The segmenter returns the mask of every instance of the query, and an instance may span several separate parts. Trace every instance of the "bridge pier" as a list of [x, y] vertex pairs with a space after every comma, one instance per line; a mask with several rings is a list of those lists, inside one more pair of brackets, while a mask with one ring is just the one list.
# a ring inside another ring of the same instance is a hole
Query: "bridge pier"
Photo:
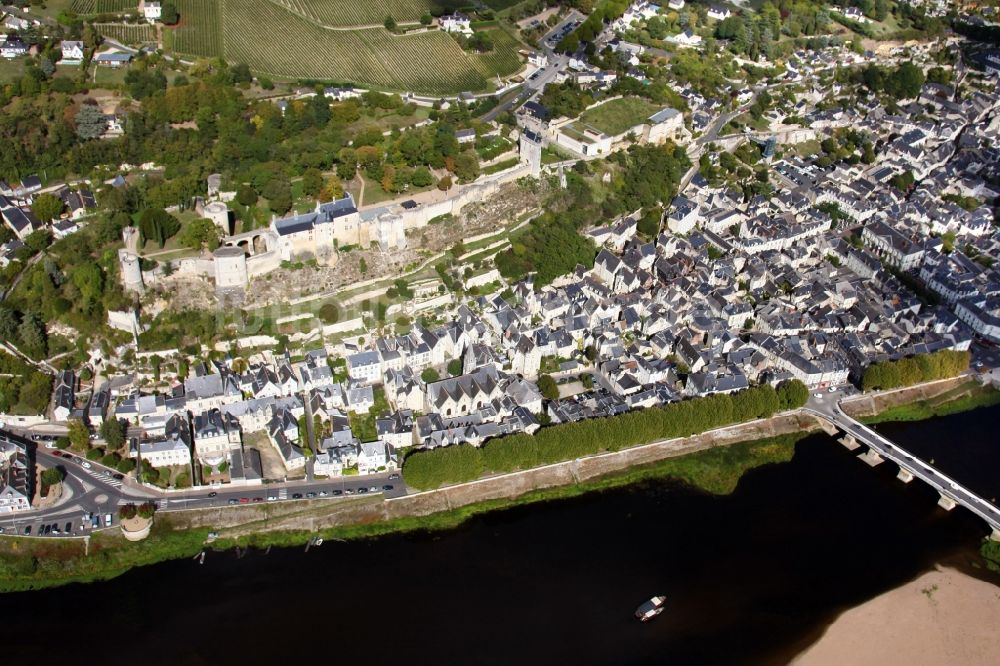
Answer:
[[953, 510], [957, 505], [956, 501], [949, 497], [939, 492], [939, 496], [938, 505], [947, 511]]
[[853, 451], [861, 446], [853, 436], [854, 435], [847, 434], [838, 441], [849, 450]]
[[1000, 528], [994, 527], [990, 536], [988, 537], [990, 540], [1000, 542]]
[[866, 452], [858, 457], [870, 466], [874, 467], [884, 462], [884, 458], [880, 456], [878, 452], [873, 449], [870, 449]]
[[901, 467], [896, 477], [904, 483], [910, 483], [914, 478], [913, 474], [908, 470]]

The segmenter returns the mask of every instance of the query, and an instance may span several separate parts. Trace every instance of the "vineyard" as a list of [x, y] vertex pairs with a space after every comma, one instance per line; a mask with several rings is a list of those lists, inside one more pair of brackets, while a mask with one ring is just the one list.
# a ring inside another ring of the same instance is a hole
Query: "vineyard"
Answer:
[[155, 26], [148, 24], [99, 23], [93, 25], [101, 36], [112, 39], [124, 44], [134, 44], [157, 43], [157, 38]]
[[119, 13], [131, 10], [137, 10], [138, 6], [138, 0], [72, 0], [71, 8], [75, 13], [83, 15], [89, 15], [107, 13]]
[[174, 50], [180, 54], [207, 57], [218, 57], [223, 55], [222, 40], [222, 31], [220, 3], [216, 1], [196, 0], [175, 0], [181, 19], [179, 26], [174, 29]]
[[[247, 63], [255, 72], [279, 77], [350, 81], [364, 86], [438, 94], [489, 89], [496, 75], [510, 75], [519, 69], [518, 42], [502, 29], [490, 31], [496, 46], [493, 52], [482, 55], [467, 54], [448, 34], [436, 31], [396, 37], [382, 28], [341, 31], [329, 30], [284, 7], [281, 2], [316, 8], [337, 4], [345, 17], [349, 3], [335, 3], [331, 0], [225, 0], [220, 19], [217, 3], [180, 0], [182, 21], [175, 40], [176, 52], [194, 55], [220, 55], [221, 41], [225, 43], [224, 55], [228, 61]], [[368, 0], [369, 12], [373, 2], [391, 2], [416, 6], [427, 0]], [[218, 38], [220, 21], [225, 40]]]
[[387, 16], [391, 16], [398, 22], [415, 22], [425, 13], [439, 15], [470, 3], [466, 0], [365, 0], [349, 2], [342, 0], [271, 0], [272, 2], [313, 22], [321, 23], [329, 26], [340, 27], [381, 25]]

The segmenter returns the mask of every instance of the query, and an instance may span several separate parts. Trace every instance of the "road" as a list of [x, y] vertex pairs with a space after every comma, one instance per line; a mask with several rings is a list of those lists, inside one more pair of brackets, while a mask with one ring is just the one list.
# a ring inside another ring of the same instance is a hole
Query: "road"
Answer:
[[883, 458], [891, 460], [900, 467], [937, 490], [943, 498], [947, 498], [968, 509], [985, 520], [995, 535], [1000, 536], [1000, 508], [975, 493], [900, 446], [870, 428], [848, 416], [842, 411], [837, 394], [818, 393], [811, 397], [805, 411], [821, 417], [852, 436], [858, 441]]
[[[84, 524], [84, 515], [92, 512], [101, 516], [101, 529], [105, 528], [103, 515], [112, 514], [112, 526], [117, 526], [117, 509], [122, 504], [156, 501], [159, 511], [176, 511], [190, 509], [220, 508], [273, 501], [287, 501], [313, 499], [335, 501], [355, 495], [378, 494], [385, 498], [400, 497], [408, 494], [402, 478], [393, 478], [399, 473], [389, 471], [366, 476], [345, 476], [334, 479], [307, 479], [251, 486], [203, 486], [183, 491], [167, 491], [140, 483], [129, 477], [122, 479], [114, 479], [115, 472], [94, 461], [87, 461], [75, 456], [64, 458], [56, 450], [44, 448], [44, 443], [35, 447], [36, 465], [45, 468], [57, 466], [65, 470], [64, 495], [55, 506], [44, 509], [33, 509], [0, 518], [0, 525], [6, 534], [24, 535], [24, 528], [31, 526], [31, 536], [38, 536], [40, 527], [57, 523], [60, 534], [50, 533], [51, 537], [64, 536], [65, 522], [71, 522], [73, 536], [87, 536], [93, 531], [89, 523]], [[10, 429], [17, 434], [25, 433], [24, 429]], [[383, 486], [392, 486], [391, 490], [383, 490]]]
[[514, 96], [495, 107], [481, 117], [484, 122], [492, 122], [501, 114], [532, 99], [549, 83], [553, 81], [568, 65], [570, 59], [568, 55], [556, 53], [552, 48], [558, 41], [555, 37], [562, 34], [566, 27], [575, 22], [582, 22], [585, 17], [576, 10], [571, 10], [561, 21], [542, 37], [540, 44], [548, 60], [547, 66], [530, 75], [522, 86], [518, 95]]

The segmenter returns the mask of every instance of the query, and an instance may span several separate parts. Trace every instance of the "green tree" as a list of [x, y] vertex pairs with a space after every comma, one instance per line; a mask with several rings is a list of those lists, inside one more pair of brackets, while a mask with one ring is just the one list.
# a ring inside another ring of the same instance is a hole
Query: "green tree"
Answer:
[[104, 421], [101, 426], [100, 430], [100, 434], [106, 443], [109, 449], [114, 450], [120, 449], [125, 441], [125, 432], [121, 422], [116, 419], [112, 418]]
[[796, 409], [805, 405], [809, 397], [809, 391], [807, 386], [799, 380], [793, 379], [781, 383], [777, 389], [777, 395], [781, 409]]
[[434, 368], [428, 367], [423, 370], [421, 374], [421, 379], [426, 383], [431, 383], [436, 382], [440, 380], [439, 374]]
[[269, 180], [262, 190], [261, 194], [268, 200], [270, 209], [274, 212], [279, 214], [283, 214], [289, 211], [292, 206], [293, 200], [290, 182], [286, 176], [276, 176]]
[[89, 430], [83, 422], [77, 419], [71, 419], [68, 423], [68, 436], [72, 448], [78, 451], [83, 452], [89, 448], [90, 442], [90, 434]]
[[242, 184], [238, 186], [236, 193], [236, 198], [237, 202], [244, 206], [250, 206], [256, 204], [258, 197], [257, 192], [250, 186], [246, 184]]
[[58, 217], [62, 212], [64, 208], [63, 202], [57, 197], [49, 193], [43, 193], [36, 197], [32, 204], [32, 211], [39, 220], [43, 222], [48, 222]]
[[211, 219], [199, 218], [188, 223], [179, 234], [178, 239], [180, 243], [189, 248], [198, 250], [205, 246], [209, 251], [213, 251], [219, 247], [223, 235], [222, 231]]
[[321, 171], [316, 168], [308, 168], [303, 174], [302, 183], [303, 181], [303, 191], [308, 197], [316, 198], [320, 193], [324, 187], [324, 183]]
[[448, 362], [447, 368], [449, 375], [453, 376], [457, 376], [462, 374], [463, 370], [463, 363], [461, 359], [454, 359]]
[[397, 29], [397, 24], [394, 18], [391, 15], [386, 17], [383, 24], [386, 30], [394, 33]]
[[543, 397], [549, 400], [557, 400], [559, 397], [559, 390], [556, 382], [549, 374], [542, 374], [537, 381], [538, 389]]
[[147, 208], [141, 213], [138, 226], [141, 240], [145, 242], [150, 240], [156, 242], [160, 248], [164, 247], [167, 240], [177, 234], [181, 227], [179, 220], [162, 209], [154, 208]]
[[167, 25], [175, 25], [180, 21], [180, 16], [176, 6], [173, 2], [167, 1], [162, 3], [161, 8], [161, 22]]
[[77, 136], [83, 139], [95, 139], [103, 135], [107, 126], [107, 122], [103, 113], [96, 105], [88, 104], [83, 104], [74, 117], [74, 123]]

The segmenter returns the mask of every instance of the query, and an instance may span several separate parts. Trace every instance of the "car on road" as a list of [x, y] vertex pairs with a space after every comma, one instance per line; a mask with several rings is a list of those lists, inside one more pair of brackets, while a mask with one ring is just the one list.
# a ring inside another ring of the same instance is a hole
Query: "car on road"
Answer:
[[77, 456], [72, 456], [72, 460], [73, 462], [78, 464], [82, 462], [83, 462], [82, 459]]
[[338, 489], [336, 489], [331, 491], [332, 496], [341, 496], [344, 492]]
[[92, 468], [92, 466], [90, 462], [84, 461], [80, 464], [86, 469], [88, 469]]
[[319, 493], [320, 498], [321, 497], [325, 497], [328, 496], [329, 493], [325, 490], [321, 490]]
[[813, 394], [813, 397], [817, 398], [821, 398], [823, 393], [817, 392]]
[[277, 501], [278, 498], [277, 495], [268, 495], [267, 500], [268, 501]]
[[318, 495], [317, 494], [316, 492], [307, 492], [305, 496], [307, 497], [305, 498], [314, 498]]
[[378, 490], [376, 486], [372, 486], [368, 488], [369, 492], [377, 492], [377, 490]]
[[46, 442], [45, 447], [47, 449], [54, 449], [57, 447], [56, 446], [55, 442]]
[[836, 387], [832, 386], [828, 388], [828, 393], [834, 393], [838, 390]]
[[231, 498], [228, 500], [228, 504], [231, 505], [235, 505], [239, 503], [239, 500], [235, 498]]
[[394, 486], [390, 484], [387, 484], [382, 486], [382, 490], [385, 491], [390, 491], [394, 489]]
[[304, 496], [300, 493], [294, 493], [291, 495], [292, 499], [300, 499]]
[[357, 493], [360, 494], [364, 494], [368, 492], [368, 489], [364, 487], [361, 487], [357, 489]]
[[213, 491], [208, 494], [209, 499], [210, 498], [214, 498], [217, 497], [218, 493], [215, 491]]
[[388, 476], [388, 480], [396, 480], [400, 479], [400, 475], [397, 473], [393, 473]]
[[254, 497], [252, 501], [255, 503], [261, 502], [265, 501], [263, 499], [263, 497]]
[[355, 494], [355, 490], [353, 489], [347, 489], [343, 492], [347, 495], [351, 495]]
[[247, 497], [243, 497], [239, 498], [239, 503], [241, 504], [245, 504], [249, 503], [250, 499]]

